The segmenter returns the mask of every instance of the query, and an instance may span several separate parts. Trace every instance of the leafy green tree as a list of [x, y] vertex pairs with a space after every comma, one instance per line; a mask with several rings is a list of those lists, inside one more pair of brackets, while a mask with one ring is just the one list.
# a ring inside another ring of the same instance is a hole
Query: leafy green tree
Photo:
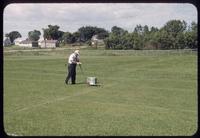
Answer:
[[106, 49], [129, 49], [131, 46], [132, 48], [132, 46], [129, 41], [128, 38], [129, 38], [128, 31], [125, 30], [119, 27], [115, 26], [113, 26], [111, 30], [111, 34], [110, 32], [109, 37], [104, 40], [105, 45]]
[[181, 33], [185, 31], [187, 26], [186, 22], [183, 20], [184, 21], [176, 20], [171, 20], [167, 22], [162, 29], [166, 31], [171, 34], [175, 39], [179, 32], [180, 33]]
[[158, 42], [160, 47], [158, 48], [163, 49], [173, 49], [174, 47], [174, 37], [166, 31], [164, 30], [160, 30], [160, 31], [156, 33], [157, 42]]
[[22, 37], [21, 36], [21, 34], [17, 31], [13, 31], [7, 34], [5, 35], [10, 38], [11, 43], [13, 43], [15, 39]]
[[134, 49], [141, 50], [139, 49], [143, 49], [150, 39], [150, 33], [151, 33], [148, 26], [147, 25], [143, 26], [142, 27], [139, 23], [139, 25], [136, 25], [136, 26], [133, 33], [134, 39]]
[[75, 41], [76, 42], [80, 42], [80, 32], [74, 32], [73, 34]]
[[128, 33], [127, 33], [120, 38], [122, 39], [121, 42], [122, 45], [124, 50], [131, 49], [133, 49], [134, 44], [134, 40], [132, 34]]
[[64, 43], [70, 44], [75, 42], [76, 39], [74, 38], [76, 37], [72, 36], [74, 35], [69, 32], [65, 32], [62, 37], [62, 38], [64, 41]]
[[149, 34], [150, 33], [149, 28], [146, 24], [143, 28], [143, 33], [145, 34]]
[[43, 28], [42, 31], [43, 29], [43, 38], [49, 40], [51, 39], [50, 33], [48, 28], [46, 29]]
[[63, 33], [64, 32], [60, 31], [59, 30], [60, 27], [56, 25], [48, 25], [48, 28], [43, 28], [43, 35], [44, 39], [51, 40], [51, 39], [54, 40], [58, 40], [62, 37]]
[[93, 27], [91, 26], [85, 26], [87, 27], [82, 27], [77, 30], [80, 32], [80, 40], [84, 42], [85, 42], [91, 39], [94, 34], [95, 36], [95, 31]]
[[125, 50], [129, 49], [133, 49], [133, 43], [134, 41], [132, 35], [130, 33], [126, 33], [126, 34], [120, 36], [116, 34], [112, 33], [111, 33], [108, 38], [104, 39], [106, 40], [105, 43], [107, 49], [125, 49]]
[[143, 36], [140, 34], [141, 32], [138, 34], [137, 32], [133, 32], [132, 34], [133, 40], [133, 49], [138, 50], [144, 49], [142, 48], [144, 47], [143, 40]]
[[183, 49], [187, 47], [188, 48], [197, 48], [198, 41], [197, 40], [197, 24], [194, 22], [192, 22], [188, 30], [187, 29], [187, 25], [185, 21], [175, 20], [170, 20], [160, 29], [153, 27], [149, 28], [146, 24], [145, 26], [137, 25], [134, 29], [133, 33], [129, 33], [125, 30], [122, 28], [115, 26], [112, 27], [111, 32], [104, 42], [105, 42], [106, 49], [137, 49], [135, 50], [144, 49]]
[[136, 33], [142, 35], [143, 31], [143, 27], [140, 25], [136, 25], [135, 30], [134, 28], [134, 33]]
[[188, 30], [185, 34], [185, 44], [187, 48], [192, 48], [193, 49], [198, 48], [198, 42], [197, 37], [198, 39], [197, 32], [197, 24], [194, 22], [192, 22], [191, 25]]
[[184, 49], [186, 47], [186, 43], [185, 34], [183, 33], [178, 33], [176, 37], [174, 45], [175, 45], [175, 49]]
[[98, 35], [99, 40], [100, 39], [103, 39], [107, 37], [108, 37], [108, 30], [107, 32], [104, 28], [92, 27], [92, 28], [94, 31], [94, 35]]
[[111, 32], [115, 35], [121, 36], [127, 33], [127, 31], [126, 31], [122, 28], [115, 26], [114, 25], [111, 29]]
[[144, 48], [149, 45], [149, 43], [151, 39], [151, 31], [150, 31], [148, 26], [146, 24], [143, 28], [143, 35], [142, 33], [143, 37], [143, 48]]
[[58, 33], [58, 39], [57, 39], [60, 43], [62, 41], [62, 37], [64, 34], [64, 32], [59, 30]]
[[9, 34], [7, 33], [6, 32], [5, 37], [9, 37]]
[[84, 27], [82, 27], [78, 29], [78, 31], [80, 35], [80, 40], [84, 42], [85, 42], [91, 39], [93, 37], [91, 36], [97, 35], [102, 39], [103, 39], [108, 36], [108, 33], [105, 29], [96, 27], [88, 26]]
[[109, 34], [108, 31], [103, 31], [95, 34], [99, 35], [98, 36], [98, 39], [106, 39], [104, 38], [108, 37]]
[[154, 33], [159, 31], [159, 29], [155, 27], [151, 27], [150, 32], [150, 33]]
[[160, 40], [159, 36], [160, 34], [159, 30], [154, 31], [153, 32], [151, 28], [150, 34], [150, 38], [148, 42], [148, 44], [152, 47], [149, 49], [160, 49], [161, 45], [159, 42], [159, 38]]
[[41, 33], [39, 32], [41, 31], [36, 30], [28, 32], [28, 36], [29, 40], [34, 41], [38, 41], [40, 37]]
[[159, 31], [159, 33], [157, 33], [157, 39], [161, 49], [178, 49], [182, 48], [181, 49], [185, 47], [185, 39], [184, 34], [186, 30], [187, 26], [186, 22], [183, 20], [184, 21], [176, 20], [171, 20], [167, 22]]
[[116, 35], [112, 33], [111, 33], [108, 38], [107, 37], [104, 41], [106, 49], [122, 49], [122, 47], [120, 45], [120, 37], [119, 37]]

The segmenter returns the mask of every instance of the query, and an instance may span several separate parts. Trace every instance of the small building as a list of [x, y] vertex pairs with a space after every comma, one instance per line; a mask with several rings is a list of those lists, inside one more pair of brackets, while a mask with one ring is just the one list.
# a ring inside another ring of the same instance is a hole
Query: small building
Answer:
[[96, 47], [97, 49], [97, 45], [101, 44], [105, 44], [104, 43], [103, 39], [99, 39], [98, 36], [99, 35], [94, 35], [91, 39], [91, 45]]
[[38, 47], [38, 41], [32, 41], [27, 38], [26, 39], [18, 38], [14, 40], [14, 44], [21, 47], [27, 47], [31, 48], [34, 47]]
[[20, 42], [19, 42], [18, 46], [25, 47], [30, 47], [31, 49], [32, 45], [32, 41], [28, 40], [24, 40]]
[[43, 48], [54, 48], [59, 46], [59, 45], [57, 40], [42, 40], [40, 43], [40, 47]]
[[91, 40], [95, 41], [98, 40], [98, 35], [93, 35], [95, 36], [92, 36]]
[[3, 42], [3, 46], [7, 46], [11, 45], [11, 42], [9, 37], [6, 37]]
[[41, 46], [41, 42], [44, 40], [40, 38], [38, 41], [39, 48]]
[[25, 40], [24, 40], [20, 42], [19, 42], [18, 46], [23, 47], [27, 47], [31, 48], [34, 47], [38, 47], [38, 42], [36, 41], [31, 41], [27, 39]]
[[19, 46], [20, 44], [23, 40], [22, 38], [18, 38], [14, 40], [14, 44]]

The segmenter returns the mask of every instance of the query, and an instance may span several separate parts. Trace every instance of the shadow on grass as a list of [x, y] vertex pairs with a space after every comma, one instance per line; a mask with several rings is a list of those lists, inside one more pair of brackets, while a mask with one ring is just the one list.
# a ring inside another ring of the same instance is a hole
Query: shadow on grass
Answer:
[[86, 82], [77, 82], [74, 84], [69, 84], [71, 83], [65, 85], [84, 85], [92, 87], [100, 87], [102, 85], [100, 84], [90, 85]]
[[78, 82], [75, 84], [86, 84], [87, 86], [94, 87], [99, 87], [103, 85], [100, 84], [90, 85], [86, 82]]
[[74, 85], [79, 84], [88, 84], [85, 82], [78, 82]]

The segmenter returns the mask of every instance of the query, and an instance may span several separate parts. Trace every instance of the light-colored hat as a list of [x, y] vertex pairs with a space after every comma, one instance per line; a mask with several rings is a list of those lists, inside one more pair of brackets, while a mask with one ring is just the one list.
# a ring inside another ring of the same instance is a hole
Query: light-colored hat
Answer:
[[79, 50], [76, 50], [73, 52], [79, 55], [79, 53], [80, 55]]

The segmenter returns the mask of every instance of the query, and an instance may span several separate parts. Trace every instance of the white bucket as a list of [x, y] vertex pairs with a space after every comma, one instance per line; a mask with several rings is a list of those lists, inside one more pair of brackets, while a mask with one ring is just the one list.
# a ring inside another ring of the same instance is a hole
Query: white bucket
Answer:
[[97, 81], [97, 78], [95, 77], [87, 77], [87, 83], [90, 85], [96, 85]]

